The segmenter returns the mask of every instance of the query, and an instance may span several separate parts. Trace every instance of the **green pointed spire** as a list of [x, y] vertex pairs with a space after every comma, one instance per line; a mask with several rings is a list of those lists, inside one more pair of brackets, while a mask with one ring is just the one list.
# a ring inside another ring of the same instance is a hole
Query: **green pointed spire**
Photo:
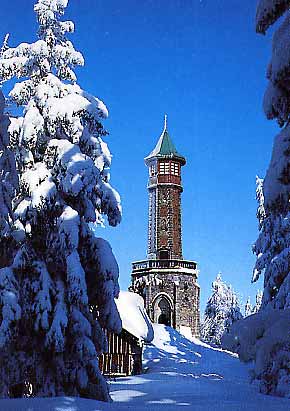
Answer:
[[155, 157], [162, 158], [175, 158], [185, 164], [186, 161], [184, 157], [178, 153], [172, 140], [168, 132], [167, 127], [167, 115], [165, 115], [164, 124], [164, 128], [162, 133], [158, 141], [156, 146], [152, 152], [145, 159], [145, 161]]

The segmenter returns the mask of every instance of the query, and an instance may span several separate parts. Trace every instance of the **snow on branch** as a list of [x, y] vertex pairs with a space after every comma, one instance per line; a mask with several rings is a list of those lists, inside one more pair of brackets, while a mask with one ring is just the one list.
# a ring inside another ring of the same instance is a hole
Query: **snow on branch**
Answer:
[[283, 81], [288, 79], [290, 70], [290, 38], [289, 34], [290, 18], [290, 13], [288, 13], [280, 26], [273, 35], [272, 52], [271, 67], [269, 72], [272, 83], [276, 85], [279, 84], [287, 87], [286, 91], [288, 91], [288, 83]]
[[52, 308], [50, 292], [51, 292], [52, 284], [51, 278], [47, 270], [46, 264], [42, 261], [37, 261], [34, 265], [36, 271], [39, 275], [39, 284], [38, 282], [39, 287], [37, 291], [37, 295], [35, 299], [34, 308], [36, 315], [35, 328], [37, 331], [41, 328], [44, 330], [49, 330], [49, 318]]
[[102, 197], [102, 212], [108, 216], [108, 221], [111, 226], [115, 226], [119, 224], [121, 220], [122, 210], [120, 197], [118, 193], [115, 189], [113, 189], [109, 183], [103, 182], [101, 188], [103, 194]]
[[11, 267], [7, 267], [0, 270], [0, 307], [1, 311], [0, 336], [0, 348], [3, 349], [10, 340], [12, 336], [13, 328], [13, 324], [21, 318], [21, 308], [19, 305], [19, 300], [17, 286], [17, 282], [15, 278], [14, 273]]
[[270, 80], [269, 82], [266, 91], [264, 95], [263, 106], [264, 112], [268, 120], [272, 120], [276, 118], [280, 126], [282, 126], [287, 122], [290, 115], [290, 99], [288, 94], [283, 88], [278, 85], [274, 85]]
[[290, 309], [280, 310], [267, 309], [269, 310], [263, 310], [240, 321], [232, 326], [230, 333], [223, 336], [223, 347], [231, 351], [237, 352], [241, 360], [245, 362], [255, 361], [252, 373], [252, 378], [258, 382], [261, 393], [289, 397], [290, 396], [289, 371], [290, 356], [289, 347]]
[[257, 33], [265, 34], [268, 28], [278, 20], [280, 16], [282, 16], [286, 10], [290, 9], [290, 0], [260, 0], [257, 7], [256, 16], [256, 29]]
[[68, 322], [67, 313], [67, 309], [65, 301], [65, 285], [61, 280], [57, 280], [55, 288], [56, 288], [56, 303], [54, 308], [54, 312], [53, 319], [51, 326], [48, 333], [47, 333], [45, 342], [47, 347], [54, 347], [57, 352], [63, 352], [65, 345], [65, 330], [67, 326]]

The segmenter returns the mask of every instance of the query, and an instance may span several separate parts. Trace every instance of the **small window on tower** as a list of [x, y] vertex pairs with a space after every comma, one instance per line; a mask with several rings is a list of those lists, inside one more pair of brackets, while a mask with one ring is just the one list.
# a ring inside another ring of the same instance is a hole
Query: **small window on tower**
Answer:
[[159, 253], [159, 258], [162, 260], [168, 260], [169, 258], [169, 251], [167, 250], [160, 250]]
[[162, 163], [164, 162], [160, 163], [160, 174], [169, 174], [170, 172], [169, 163]]
[[150, 176], [155, 176], [156, 174], [156, 168], [155, 164], [154, 164], [150, 166]]
[[170, 164], [169, 163], [165, 163], [165, 174], [169, 174], [170, 172], [170, 168], [169, 170]]
[[171, 174], [176, 175], [174, 176], [178, 176], [179, 174], [179, 164], [177, 163], [173, 163], [172, 161], [171, 166]]
[[178, 175], [179, 175], [179, 164], [177, 163], [174, 164], [175, 170], [175, 174]]

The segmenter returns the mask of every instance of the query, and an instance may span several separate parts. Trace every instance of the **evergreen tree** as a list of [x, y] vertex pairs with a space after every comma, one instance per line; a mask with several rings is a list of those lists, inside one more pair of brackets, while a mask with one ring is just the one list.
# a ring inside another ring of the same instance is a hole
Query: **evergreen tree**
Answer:
[[[107, 133], [100, 122], [108, 116], [107, 108], [101, 101], [83, 90], [77, 85], [74, 67], [85, 64], [81, 53], [75, 50], [67, 35], [75, 30], [71, 21], [60, 21], [69, 0], [38, 0], [34, 7], [39, 25], [38, 41], [31, 44], [23, 43], [14, 48], [6, 46], [0, 58], [0, 82], [18, 78], [22, 80], [15, 84], [9, 95], [11, 102], [23, 108], [23, 117], [12, 118], [9, 127], [10, 143], [5, 131], [8, 125], [2, 121], [0, 142], [6, 150], [4, 165], [2, 160], [1, 169], [6, 171], [7, 158], [12, 157], [8, 167], [13, 171], [12, 151], [15, 156], [20, 186], [14, 196], [10, 181], [11, 174], [5, 172], [1, 174], [1, 212], [1, 242], [13, 222], [12, 232], [17, 243], [16, 254], [9, 263], [0, 270], [0, 397], [24, 396], [27, 385], [31, 387], [35, 396], [52, 396], [67, 395], [109, 400], [108, 389], [98, 367], [98, 355], [107, 346], [102, 328], [118, 332], [121, 324], [114, 298], [118, 296], [118, 267], [109, 244], [105, 241], [94, 236], [89, 223], [101, 223], [106, 214], [110, 225], [115, 226], [121, 221], [121, 210], [119, 196], [109, 183], [110, 153], [103, 139]], [[13, 196], [12, 207], [10, 201]]]
[[289, 85], [290, 65], [290, 16], [289, 12], [290, 0], [259, 0], [256, 17], [256, 28], [258, 33], [264, 34], [281, 16], [285, 14], [284, 20], [274, 33], [272, 47], [272, 56], [267, 71], [268, 84], [264, 99], [264, 110], [268, 119], [276, 119], [281, 129], [275, 139], [270, 163], [264, 180], [257, 179], [257, 194], [258, 206], [257, 215], [259, 222], [259, 236], [253, 248], [257, 258], [254, 269], [252, 281], [256, 281], [264, 273], [264, 287], [262, 301], [260, 292], [256, 298], [255, 315], [245, 319], [232, 330], [231, 335], [224, 340], [225, 348], [237, 351], [241, 359], [247, 361], [254, 360], [253, 378], [259, 382], [260, 391], [267, 394], [272, 394], [290, 397], [290, 380], [289, 365], [290, 361], [289, 338], [290, 291], [290, 122], [290, 89]]
[[288, 10], [290, 6], [290, 0], [260, 0], [257, 9], [257, 32], [265, 34], [269, 27], [274, 23], [285, 13], [285, 19], [277, 29], [273, 37], [272, 56], [267, 72], [268, 86], [264, 98], [264, 110], [268, 119], [276, 119], [282, 130], [276, 137], [274, 144], [271, 161], [263, 183], [258, 182], [257, 189], [257, 198], [259, 203], [258, 214], [260, 234], [254, 246], [254, 251], [257, 257], [252, 280], [254, 283], [264, 272], [264, 287], [262, 307], [269, 306], [280, 309], [290, 307], [290, 204], [289, 200], [290, 196], [290, 91], [289, 83], [290, 67], [290, 38], [288, 34], [290, 27], [290, 16]]
[[12, 236], [13, 219], [12, 200], [15, 195], [18, 184], [18, 179], [14, 155], [12, 151], [9, 147], [10, 143], [9, 139], [8, 128], [10, 123], [8, 116], [4, 113], [5, 101], [2, 91], [0, 89], [0, 251], [1, 249], [0, 258], [0, 268], [10, 264], [16, 248], [15, 242]]
[[[281, 129], [274, 141], [272, 156], [263, 184], [257, 186], [258, 214], [260, 234], [254, 246], [254, 252], [258, 256], [254, 269], [252, 281], [256, 282], [263, 273], [264, 275], [264, 287], [261, 307], [257, 315], [261, 320], [268, 317], [277, 318], [274, 323], [267, 324], [264, 333], [261, 333], [261, 325], [257, 334], [257, 347], [255, 356], [256, 364], [254, 375], [260, 383], [260, 392], [289, 396], [290, 373], [289, 368], [290, 357], [289, 342], [289, 321], [282, 311], [290, 308], [290, 145], [290, 88], [289, 84], [290, 66], [290, 39], [289, 35], [290, 25], [290, 0], [259, 0], [258, 5], [256, 19], [257, 32], [263, 34], [284, 15], [284, 19], [274, 32], [272, 44], [272, 55], [267, 71], [268, 84], [264, 99], [264, 110], [268, 119], [276, 119]], [[266, 359], [264, 354], [268, 350], [270, 354]], [[269, 335], [273, 337], [269, 345]], [[263, 209], [262, 215], [258, 209]], [[276, 323], [276, 329], [271, 329]]]
[[220, 346], [223, 335], [228, 332], [233, 323], [243, 318], [239, 306], [237, 297], [231, 286], [229, 286], [222, 281], [221, 274], [219, 273], [216, 279], [212, 284], [212, 294], [207, 302], [204, 318], [201, 328], [201, 336], [204, 341]]

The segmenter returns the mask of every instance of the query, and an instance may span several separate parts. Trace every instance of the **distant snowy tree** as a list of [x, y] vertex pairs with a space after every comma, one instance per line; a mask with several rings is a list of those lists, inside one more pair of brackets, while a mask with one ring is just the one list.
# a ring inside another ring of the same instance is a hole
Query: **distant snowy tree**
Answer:
[[252, 306], [249, 296], [248, 298], [245, 305], [244, 312], [244, 317], [248, 317], [250, 315], [257, 313], [260, 309], [262, 304], [262, 300], [263, 292], [260, 290], [258, 290], [255, 299], [255, 304], [256, 305]]
[[247, 317], [252, 314], [253, 309], [250, 301], [250, 297], [248, 297], [248, 298], [245, 305], [244, 312], [244, 317]]
[[[9, 95], [11, 102], [23, 108], [23, 117], [10, 119], [10, 126], [3, 117], [3, 103], [1, 99], [1, 188], [0, 195], [1, 241], [9, 231], [12, 222], [17, 252], [12, 261], [0, 269], [0, 397], [25, 395], [26, 384], [32, 384], [33, 396], [50, 396], [67, 395], [109, 400], [108, 388], [98, 368], [98, 354], [104, 350], [106, 343], [102, 328], [117, 332], [122, 327], [114, 299], [119, 294], [118, 277], [118, 266], [108, 242], [94, 236], [89, 224], [102, 223], [104, 214], [108, 217], [109, 224], [115, 227], [121, 220], [121, 211], [119, 195], [109, 184], [110, 153], [103, 139], [107, 133], [100, 122], [108, 116], [107, 107], [98, 99], [78, 87], [73, 67], [85, 64], [81, 53], [76, 51], [66, 36], [75, 30], [71, 21], [60, 21], [69, 0], [38, 0], [34, 8], [39, 24], [39, 40], [31, 44], [23, 43], [14, 48], [8, 47], [7, 42], [0, 58], [0, 82], [19, 78], [23, 80], [15, 84]], [[13, 154], [16, 160], [19, 183], [17, 194], [13, 196], [14, 182]], [[7, 134], [8, 127], [10, 142]]]
[[217, 278], [212, 284], [212, 294], [207, 302], [204, 318], [201, 328], [201, 336], [203, 340], [219, 346], [221, 345], [221, 339], [224, 334], [228, 332], [233, 323], [243, 318], [238, 303], [238, 299], [232, 288], [222, 281], [221, 274], [218, 274]]
[[260, 290], [258, 290], [256, 296], [256, 301], [254, 306], [252, 310], [252, 313], [256, 313], [260, 310], [262, 303], [263, 292]]

